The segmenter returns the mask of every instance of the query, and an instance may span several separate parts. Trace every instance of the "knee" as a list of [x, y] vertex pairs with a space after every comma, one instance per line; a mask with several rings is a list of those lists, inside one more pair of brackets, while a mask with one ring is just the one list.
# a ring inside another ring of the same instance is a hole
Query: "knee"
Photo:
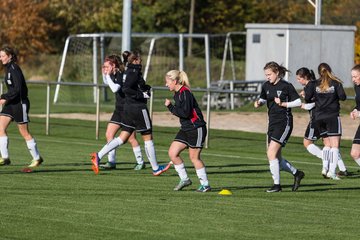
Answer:
[[267, 156], [268, 160], [272, 160], [276, 158], [276, 153], [272, 152], [274, 151], [269, 151], [268, 149], [267, 154]]
[[107, 131], [106, 132], [105, 136], [107, 141], [109, 141], [113, 139], [115, 135], [113, 132]]
[[359, 158], [360, 158], [360, 151], [356, 150], [354, 150], [352, 149], [350, 153], [351, 157], [355, 160]]
[[173, 160], [179, 156], [179, 153], [178, 152], [173, 150], [173, 149], [170, 148], [168, 151], [168, 155], [171, 160]]
[[306, 149], [311, 143], [312, 145], [312, 142], [308, 141], [310, 140], [304, 139], [303, 144]]
[[128, 142], [132, 145], [130, 146], [135, 147], [139, 145], [139, 144], [136, 138], [134, 137], [130, 137], [128, 140]]

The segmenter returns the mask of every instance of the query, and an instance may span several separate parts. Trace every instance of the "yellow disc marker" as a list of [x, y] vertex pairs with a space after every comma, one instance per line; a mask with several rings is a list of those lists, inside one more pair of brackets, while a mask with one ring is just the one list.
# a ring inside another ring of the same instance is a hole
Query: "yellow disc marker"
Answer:
[[222, 190], [217, 194], [222, 195], [232, 195], [232, 192], [230, 190], [224, 189]]

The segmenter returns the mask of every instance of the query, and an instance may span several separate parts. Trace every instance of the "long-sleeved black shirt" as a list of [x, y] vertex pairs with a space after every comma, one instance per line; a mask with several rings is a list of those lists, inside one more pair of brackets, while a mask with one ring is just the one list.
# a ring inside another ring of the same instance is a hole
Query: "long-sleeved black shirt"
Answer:
[[120, 89], [115, 93], [115, 98], [116, 102], [115, 103], [116, 109], [120, 110], [124, 110], [123, 109], [125, 102], [125, 94], [124, 94], [122, 89], [123, 87], [123, 73], [119, 71], [118, 70], [115, 74], [111, 74], [110, 77], [114, 83], [120, 85]]
[[269, 121], [272, 122], [284, 121], [290, 117], [292, 118], [291, 108], [282, 107], [278, 105], [275, 101], [275, 97], [280, 98], [281, 102], [291, 102], [296, 100], [300, 98], [298, 94], [292, 84], [282, 79], [275, 84], [275, 85], [267, 81], [262, 85], [262, 89], [261, 91], [260, 98], [266, 100], [268, 111]]
[[11, 104], [15, 104], [21, 102], [22, 102], [22, 100], [28, 99], [28, 90], [23, 73], [19, 66], [15, 63], [14, 62], [10, 62], [5, 65], [5, 76], [4, 80], [8, 90], [7, 92], [1, 95], [1, 99], [5, 99], [6, 101], [6, 105]]
[[146, 104], [148, 100], [144, 98], [143, 91], [147, 90], [146, 87], [149, 88], [149, 86], [145, 84], [145, 82], [142, 76], [141, 70], [142, 66], [141, 65], [133, 64], [129, 64], [124, 74], [123, 79], [123, 94], [124, 92], [126, 98], [125, 99], [126, 104]]
[[326, 118], [339, 116], [340, 112], [340, 105], [339, 100], [343, 101], [346, 100], [346, 95], [344, 90], [342, 84], [336, 81], [331, 81], [329, 88], [322, 92], [319, 87], [321, 81], [317, 80], [318, 81], [312, 81], [308, 83], [309, 87], [309, 91], [305, 92], [305, 101], [310, 101], [314, 98], [315, 106], [314, 116], [316, 120], [326, 119]]
[[174, 95], [175, 104], [169, 104], [168, 107], [169, 111], [176, 116], [179, 117], [181, 128], [184, 131], [194, 130], [194, 129], [207, 125], [203, 118], [203, 115], [201, 111], [195, 98], [189, 88], [182, 86]]

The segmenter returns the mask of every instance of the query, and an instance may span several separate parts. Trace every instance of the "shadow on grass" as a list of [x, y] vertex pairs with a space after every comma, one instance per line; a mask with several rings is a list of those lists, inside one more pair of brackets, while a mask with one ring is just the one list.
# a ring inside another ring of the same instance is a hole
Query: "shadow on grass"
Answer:
[[207, 173], [208, 175], [217, 174], [221, 175], [222, 174], [242, 174], [247, 173], [245, 174], [261, 173], [269, 172], [268, 168], [267, 170], [244, 170], [228, 171], [208, 171]]
[[218, 168], [222, 169], [220, 168], [235, 167], [243, 167], [258, 166], [267, 166], [270, 164], [228, 164], [226, 165], [206, 165], [206, 167], [207, 169], [212, 168]]
[[[266, 186], [224, 186], [220, 188], [213, 188], [214, 191], [219, 191], [223, 189], [226, 189], [234, 191], [238, 190], [255, 189], [264, 189], [265, 192], [270, 186], [271, 188], [271, 184], [270, 184]], [[331, 186], [335, 185], [337, 184], [325, 183], [321, 183], [317, 184], [301, 184], [300, 188], [297, 192], [315, 191], [333, 190], [333, 188], [322, 189], [314, 190], [301, 190], [301, 188], [306, 187], [312, 187]], [[293, 185], [282, 185], [282, 189], [285, 190], [289, 189], [291, 191]], [[360, 188], [360, 187], [358, 188], [359, 190]], [[346, 190], [345, 187], [344, 190]]]

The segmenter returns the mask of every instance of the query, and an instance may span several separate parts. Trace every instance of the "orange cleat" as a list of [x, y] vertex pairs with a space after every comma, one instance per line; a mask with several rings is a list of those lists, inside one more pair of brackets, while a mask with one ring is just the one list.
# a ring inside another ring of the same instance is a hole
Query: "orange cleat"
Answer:
[[91, 156], [91, 161], [93, 165], [92, 164], [92, 169], [96, 175], [97, 174], [99, 173], [99, 158], [97, 154], [98, 153], [93, 153], [89, 156]]

